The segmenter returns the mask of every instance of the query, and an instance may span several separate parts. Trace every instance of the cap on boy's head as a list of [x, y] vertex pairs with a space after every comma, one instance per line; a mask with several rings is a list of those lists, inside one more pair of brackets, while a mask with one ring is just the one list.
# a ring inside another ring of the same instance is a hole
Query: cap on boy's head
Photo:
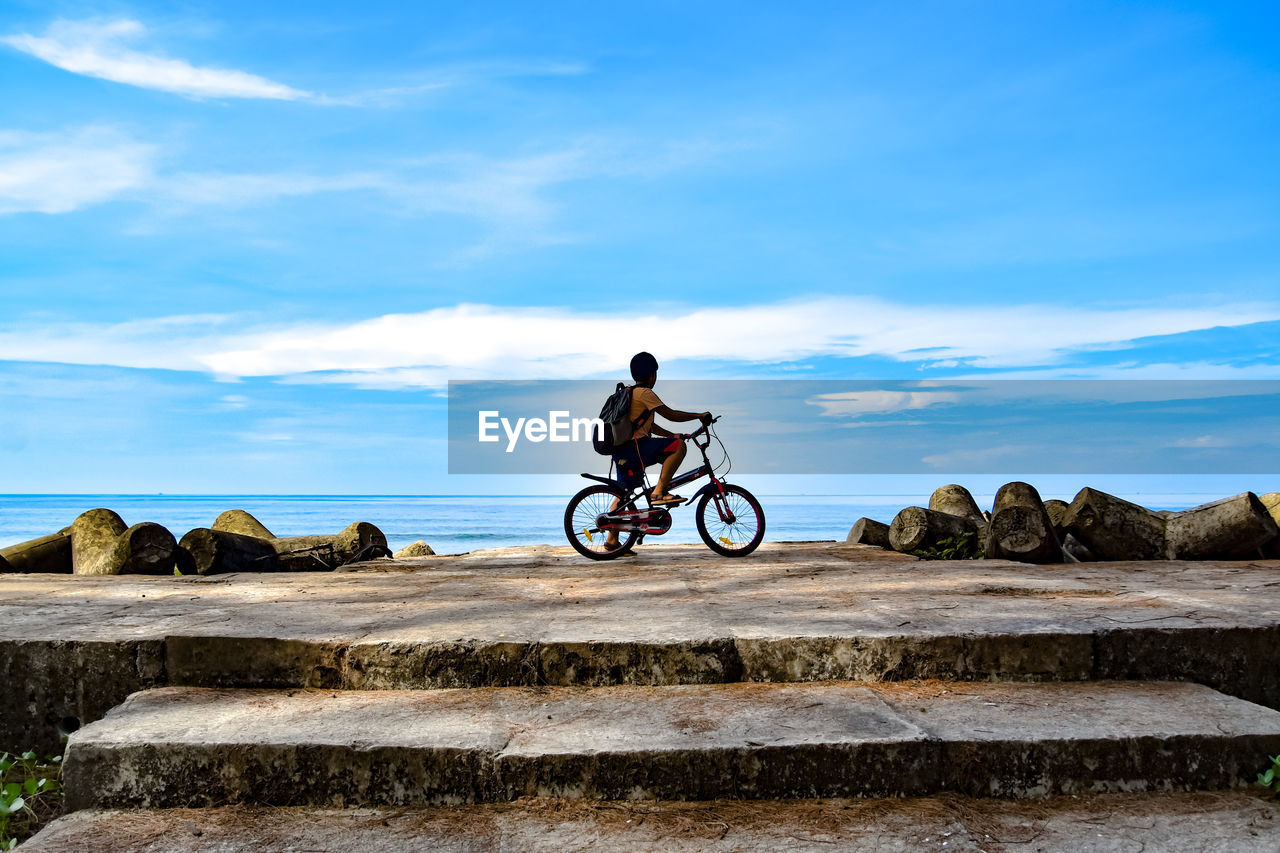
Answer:
[[630, 364], [630, 371], [634, 380], [638, 382], [656, 373], [658, 369], [658, 363], [655, 357], [647, 352], [641, 352], [632, 357]]

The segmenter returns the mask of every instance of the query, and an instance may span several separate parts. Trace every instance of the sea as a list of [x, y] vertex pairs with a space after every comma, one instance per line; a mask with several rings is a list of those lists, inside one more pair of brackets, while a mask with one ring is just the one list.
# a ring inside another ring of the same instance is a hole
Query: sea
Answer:
[[[355, 521], [370, 521], [384, 532], [393, 551], [422, 539], [438, 554], [462, 553], [480, 549], [537, 544], [567, 544], [562, 525], [567, 496], [437, 495], [407, 496], [269, 495], [32, 495], [0, 494], [0, 548], [52, 533], [70, 524], [81, 512], [101, 506], [115, 510], [128, 525], [146, 521], [163, 524], [178, 537], [193, 528], [210, 526], [221, 511], [240, 508], [253, 514], [277, 536], [335, 533]], [[880, 495], [758, 495], [766, 514], [766, 541], [843, 540], [855, 520], [863, 516], [888, 523], [903, 506], [927, 504], [929, 494]], [[687, 543], [699, 541], [692, 509], [684, 505], [673, 512], [673, 528], [663, 537], [649, 537], [649, 542]], [[1209, 499], [1202, 494], [1173, 494], [1145, 504], [1154, 508], [1178, 509], [1196, 505]]]

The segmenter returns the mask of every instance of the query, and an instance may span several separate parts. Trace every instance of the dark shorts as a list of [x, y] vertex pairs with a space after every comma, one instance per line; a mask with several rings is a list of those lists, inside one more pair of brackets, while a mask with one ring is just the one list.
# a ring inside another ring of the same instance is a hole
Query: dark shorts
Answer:
[[649, 436], [628, 442], [613, 456], [617, 469], [617, 478], [623, 488], [631, 489], [643, 484], [643, 469], [660, 462], [677, 449], [681, 439]]

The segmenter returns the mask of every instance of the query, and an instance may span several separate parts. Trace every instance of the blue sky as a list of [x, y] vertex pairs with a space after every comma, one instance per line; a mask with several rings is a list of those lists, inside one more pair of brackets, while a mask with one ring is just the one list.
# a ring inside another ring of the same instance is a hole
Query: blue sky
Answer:
[[668, 376], [921, 379], [967, 376], [1280, 379], [1280, 168], [1274, 154], [1280, 135], [1279, 13], [1272, 4], [993, 3], [667, 4], [9, 3], [0, 4], [0, 466], [3, 492], [457, 492], [494, 486], [445, 475], [443, 385], [448, 379], [621, 377], [632, 351], [652, 349]]

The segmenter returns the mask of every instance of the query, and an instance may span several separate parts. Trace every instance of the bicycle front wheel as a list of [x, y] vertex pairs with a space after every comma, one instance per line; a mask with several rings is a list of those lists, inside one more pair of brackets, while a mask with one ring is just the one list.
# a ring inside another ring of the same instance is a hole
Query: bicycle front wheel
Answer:
[[616, 557], [629, 548], [638, 534], [634, 531], [621, 533], [617, 547], [609, 547], [606, 543], [608, 533], [597, 526], [597, 517], [610, 511], [615, 501], [624, 501], [625, 497], [621, 489], [601, 484], [584, 488], [571, 499], [564, 513], [564, 527], [567, 538], [577, 552], [593, 560], [604, 560]]
[[[760, 503], [752, 494], [742, 487], [726, 484], [720, 502], [711, 491], [704, 494], [697, 505], [696, 520], [698, 532], [707, 546], [723, 556], [736, 557], [746, 556], [755, 550], [763, 540], [765, 532], [765, 515]], [[723, 511], [728, 517], [722, 516]]]

